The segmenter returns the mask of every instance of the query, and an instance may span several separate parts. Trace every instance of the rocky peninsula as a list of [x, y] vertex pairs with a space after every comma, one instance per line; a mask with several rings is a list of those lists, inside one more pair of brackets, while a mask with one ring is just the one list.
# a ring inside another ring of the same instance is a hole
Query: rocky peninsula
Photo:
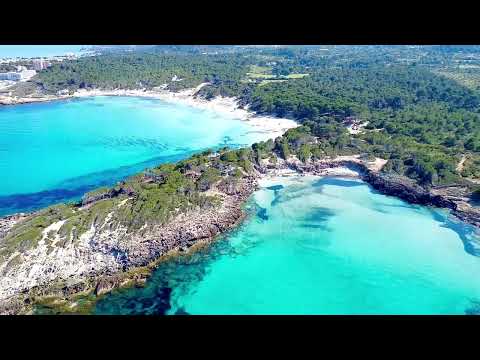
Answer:
[[480, 211], [467, 203], [466, 199], [458, 196], [459, 192], [448, 188], [426, 189], [403, 177], [381, 172], [386, 161], [378, 158], [370, 162], [359, 155], [301, 161], [294, 155], [284, 159], [277, 154], [255, 161], [246, 150], [224, 150], [216, 153], [202, 153], [175, 165], [165, 164], [128, 179], [112, 188], [102, 189], [86, 194], [81, 203], [55, 206], [30, 214], [19, 214], [0, 219], [0, 312], [5, 314], [32, 313], [39, 307], [67, 312], [80, 312], [93, 304], [95, 299], [114, 288], [142, 283], [158, 262], [165, 258], [205, 243], [236, 226], [245, 216], [242, 205], [258, 186], [258, 180], [266, 176], [278, 176], [286, 173], [326, 176], [356, 176], [367, 182], [375, 189], [385, 194], [399, 197], [411, 203], [448, 208], [453, 216], [476, 226], [480, 226]]
[[[281, 135], [300, 125], [291, 119], [258, 115], [239, 105], [235, 98], [217, 97], [209, 101], [197, 95], [205, 84], [201, 84], [195, 88], [174, 92], [159, 88], [148, 90], [80, 90], [72, 94], [0, 98], [0, 104], [15, 104], [66, 99], [90, 96], [139, 96], [159, 99], [212, 110], [250, 122], [261, 131], [268, 132], [271, 140], [260, 147], [255, 145], [248, 149], [232, 150], [224, 149], [216, 153], [206, 152], [175, 164], [164, 164], [127, 179], [110, 188], [102, 188], [85, 195], [80, 203], [54, 206], [29, 214], [15, 214], [0, 219], [0, 314], [34, 313], [40, 308], [63, 313], [87, 312], [97, 299], [114, 288], [142, 284], [156, 264], [166, 258], [208, 242], [235, 227], [246, 215], [242, 206], [257, 187], [260, 179], [267, 176], [304, 175], [359, 177], [378, 191], [417, 204], [447, 208], [453, 216], [476, 227], [480, 226], [480, 210], [470, 204], [468, 186], [457, 184], [449, 186], [421, 186], [412, 179], [384, 170], [387, 160], [359, 155], [301, 155], [306, 146], [319, 146], [318, 138], [303, 134], [289, 138]], [[471, 243], [472, 252], [480, 254], [480, 245]], [[293, 153], [285, 151], [291, 146]]]

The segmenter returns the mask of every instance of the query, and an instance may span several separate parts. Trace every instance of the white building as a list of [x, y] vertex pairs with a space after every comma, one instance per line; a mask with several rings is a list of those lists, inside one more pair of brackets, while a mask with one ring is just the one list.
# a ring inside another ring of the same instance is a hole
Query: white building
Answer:
[[18, 81], [22, 78], [21, 77], [20, 73], [14, 72], [7, 72], [5, 73], [0, 73], [0, 80], [5, 80]]
[[46, 61], [42, 58], [40, 59], [34, 59], [33, 62], [33, 66], [36, 71], [40, 71], [46, 68], [51, 65], [51, 64]]
[[20, 72], [12, 72], [0, 73], [0, 80], [22, 81], [25, 81], [31, 78], [36, 74], [36, 70], [24, 70]]
[[34, 59], [33, 62], [33, 66], [36, 71], [39, 71], [43, 69], [43, 59]]

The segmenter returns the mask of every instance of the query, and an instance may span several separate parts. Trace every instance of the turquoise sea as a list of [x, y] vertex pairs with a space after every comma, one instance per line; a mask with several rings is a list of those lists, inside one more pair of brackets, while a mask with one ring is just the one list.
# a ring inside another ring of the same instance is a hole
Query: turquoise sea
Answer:
[[213, 112], [152, 99], [132, 97], [114, 97], [102, 96], [52, 102], [0, 107], [0, 216], [21, 211], [30, 211], [56, 203], [78, 199], [87, 191], [102, 186], [107, 186], [149, 167], [165, 162], [177, 161], [199, 151], [226, 145], [233, 147], [249, 145], [265, 138], [266, 134], [255, 131], [248, 123]]
[[[95, 313], [102, 314], [465, 314], [480, 313], [480, 258], [473, 253], [471, 244], [480, 240], [471, 227], [450, 218], [447, 211], [408, 204], [396, 198], [381, 195], [359, 180], [336, 178], [292, 177], [266, 180], [245, 206], [250, 215], [239, 228], [200, 250], [164, 263], [155, 271], [144, 287], [118, 290], [107, 296], [96, 305]], [[167, 161], [175, 161], [207, 148], [244, 146], [265, 138], [266, 134], [257, 132], [245, 122], [212, 112], [151, 99], [128, 97], [94, 97], [74, 100], [0, 107], [0, 215], [40, 208], [56, 203], [78, 199], [87, 191], [100, 186], [110, 185], [145, 168]]]
[[480, 258], [468, 252], [470, 241], [479, 241], [471, 227], [451, 220], [447, 211], [408, 204], [398, 199], [377, 193], [358, 179], [297, 177], [293, 178], [277, 178], [263, 184], [246, 206], [250, 216], [240, 228], [200, 250], [164, 263], [155, 271], [144, 287], [117, 290], [98, 302], [95, 310], [96, 314], [471, 314], [480, 312]]

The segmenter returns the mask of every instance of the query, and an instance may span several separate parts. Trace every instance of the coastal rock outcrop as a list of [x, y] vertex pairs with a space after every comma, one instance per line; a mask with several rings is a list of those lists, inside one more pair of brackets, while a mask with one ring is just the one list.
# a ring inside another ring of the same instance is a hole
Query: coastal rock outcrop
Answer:
[[426, 205], [456, 209], [456, 203], [441, 196], [432, 194], [429, 190], [422, 187], [416, 184], [411, 180], [402, 176], [390, 174], [377, 173], [369, 171], [363, 174], [362, 179], [370, 184], [375, 189], [385, 194], [398, 197], [408, 202], [417, 204]]
[[[257, 176], [242, 176], [226, 188], [214, 184], [205, 194], [217, 198], [217, 206], [208, 205], [181, 212], [165, 223], [145, 223], [137, 229], [130, 229], [123, 225], [114, 222], [111, 215], [107, 214], [104, 219], [94, 218], [89, 229], [76, 238], [68, 238], [63, 230], [64, 220], [54, 222], [44, 230], [38, 243], [23, 251], [14, 251], [0, 265], [0, 313], [21, 313], [31, 308], [34, 298], [53, 296], [61, 298], [69, 298], [77, 293], [90, 292], [99, 296], [124, 283], [126, 279], [115, 278], [116, 274], [127, 273], [132, 269], [144, 267], [172, 251], [184, 251], [198, 243], [207, 241], [235, 226], [245, 216], [242, 205], [255, 189], [257, 185]], [[95, 194], [85, 197], [82, 208], [73, 211], [88, 211], [89, 207], [105, 205], [112, 198], [122, 194], [125, 198], [114, 206], [121, 207], [127, 201], [133, 201], [135, 193], [126, 187], [117, 187], [108, 191], [99, 191]], [[5, 241], [5, 237], [13, 226], [27, 216], [20, 214], [0, 219], [0, 244]]]
[[324, 176], [333, 174], [329, 170], [335, 168], [341, 168], [349, 169], [357, 173], [362, 180], [368, 183], [376, 190], [386, 195], [394, 196], [411, 203], [450, 209], [452, 215], [456, 217], [460, 220], [480, 228], [480, 209], [471, 205], [465, 191], [461, 186], [453, 185], [434, 188], [422, 187], [407, 177], [381, 171], [382, 167], [387, 161], [378, 158], [373, 161], [367, 161], [362, 159], [357, 154], [353, 156], [341, 156], [331, 159], [326, 159], [302, 162], [295, 157], [291, 157], [287, 160], [278, 159], [276, 164], [269, 163], [263, 163], [263, 172], [271, 171], [273, 169], [288, 169], [303, 174], [308, 174]]
[[367, 171], [362, 174], [362, 179], [367, 182], [375, 189], [385, 194], [398, 197], [408, 202], [428, 206], [432, 206], [450, 209], [452, 215], [465, 222], [480, 228], [480, 209], [474, 207], [467, 202], [465, 198], [461, 196], [461, 191], [442, 191], [441, 193], [432, 189], [422, 187], [416, 184], [410, 179], [398, 175], [388, 174], [377, 172]]
[[[132, 279], [143, 282], [147, 274], [134, 273], [136, 269], [147, 268], [164, 256], [176, 251], [185, 251], [194, 245], [206, 242], [236, 226], [245, 216], [242, 206], [257, 187], [258, 179], [263, 176], [275, 174], [284, 170], [300, 174], [356, 176], [367, 182], [375, 189], [387, 195], [395, 196], [412, 203], [448, 208], [458, 219], [480, 227], [480, 211], [467, 203], [460, 190], [425, 188], [404, 177], [380, 172], [385, 160], [367, 161], [355, 155], [328, 159], [301, 161], [293, 155], [286, 160], [279, 157], [265, 159], [259, 164], [255, 164], [249, 173], [219, 166], [219, 175], [209, 176], [208, 187], [201, 186], [207, 167], [196, 172], [187, 166], [182, 174], [186, 182], [177, 190], [187, 193], [195, 192], [196, 196], [212, 199], [205, 203], [199, 202], [193, 207], [181, 210], [173, 208], [173, 215], [164, 223], [153, 217], [129, 219], [130, 211], [142, 211], [135, 204], [151, 205], [141, 192], [142, 186], [154, 189], [178, 178], [148, 173], [139, 179], [135, 189], [122, 182], [112, 189], [97, 190], [83, 197], [81, 208], [60, 208], [53, 212], [43, 212], [43, 218], [37, 214], [38, 220], [43, 229], [35, 241], [29, 238], [14, 238], [29, 242], [31, 246], [6, 253], [5, 257], [0, 265], [0, 313], [20, 313], [31, 308], [37, 297], [44, 298], [53, 295], [66, 300], [82, 292], [100, 296]], [[17, 214], [0, 219], [0, 245], [4, 243], [15, 226], [35, 218], [35, 214]], [[126, 217], [127, 221], [118, 221], [115, 216]], [[197, 190], [187, 186], [193, 180]], [[71, 221], [66, 224], [63, 216], [70, 216]]]
[[1, 218], [0, 219], [0, 239], [2, 239], [9, 231], [15, 224], [27, 216], [28, 215], [21, 213], [20, 213], [12, 215]]
[[117, 197], [120, 195], [135, 196], [135, 191], [127, 186], [124, 186], [124, 184], [120, 184], [120, 185], [111, 189], [99, 190], [89, 193], [85, 194], [82, 198], [82, 206], [83, 206], [105, 199], [109, 199]]

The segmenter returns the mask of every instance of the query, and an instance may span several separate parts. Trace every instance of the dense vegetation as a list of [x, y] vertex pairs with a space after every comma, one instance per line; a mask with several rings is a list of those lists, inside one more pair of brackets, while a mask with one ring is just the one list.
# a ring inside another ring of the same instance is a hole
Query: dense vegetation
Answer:
[[[455, 168], [460, 159], [457, 155], [466, 152], [474, 154], [480, 152], [480, 138], [479, 97], [476, 93], [452, 80], [435, 75], [423, 68], [399, 66], [381, 67], [373, 64], [363, 68], [352, 66], [341, 67], [336, 69], [320, 70], [306, 78], [284, 83], [270, 84], [255, 88], [248, 99], [252, 109], [260, 112], [273, 113], [279, 116], [291, 116], [310, 126], [314, 135], [318, 135], [316, 130], [320, 125], [341, 124], [346, 117], [353, 116], [360, 122], [368, 122], [365, 133], [347, 140], [344, 134], [338, 139], [334, 133], [331, 141], [347, 144], [353, 141], [358, 150], [373, 152], [377, 155], [391, 160], [387, 168], [414, 178], [425, 184], [447, 183], [458, 180]], [[479, 169], [474, 161], [466, 167], [463, 176], [479, 176]], [[370, 145], [359, 148], [362, 143]]]
[[[469, 84], [465, 79], [467, 73], [480, 64], [480, 48], [474, 47], [424, 46], [305, 46], [301, 47], [155, 46], [132, 52], [107, 52], [101, 56], [86, 57], [57, 64], [39, 73], [34, 82], [47, 93], [63, 89], [98, 88], [152, 88], [165, 84], [170, 91], [189, 88], [206, 81], [210, 84], [201, 89], [199, 96], [210, 98], [219, 95], [239, 97], [241, 105], [249, 105], [253, 111], [295, 118], [304, 125], [302, 129], [306, 136], [321, 136], [323, 147], [315, 153], [364, 152], [389, 159], [386, 169], [414, 178], [424, 185], [443, 184], [480, 176], [480, 94], [475, 86], [475, 77]], [[350, 135], [345, 131], [345, 121], [349, 118], [366, 125], [362, 134]], [[464, 155], [466, 160], [461, 168], [457, 166]]]
[[146, 53], [146, 54], [108, 55], [81, 58], [74, 61], [67, 61], [57, 64], [39, 73], [33, 81], [49, 93], [64, 89], [74, 90], [86, 88], [98, 88], [107, 89], [124, 88], [128, 89], [151, 88], [167, 84], [169, 89], [174, 90], [193, 87], [203, 82], [211, 82], [218, 85], [220, 79], [237, 84], [246, 71], [246, 61], [241, 58], [231, 57], [197, 57], [185, 55], [158, 55]]
[[[289, 130], [282, 136], [275, 139], [257, 143], [247, 148], [232, 150], [225, 148], [216, 153], [206, 151], [174, 164], [163, 164], [131, 177], [111, 188], [101, 188], [84, 195], [82, 203], [53, 206], [43, 210], [15, 226], [3, 240], [0, 249], [0, 261], [7, 259], [16, 251], [24, 251], [37, 245], [42, 238], [52, 252], [57, 241], [53, 233], [44, 232], [49, 225], [61, 220], [65, 220], [58, 231], [61, 236], [59, 246], [65, 246], [70, 242], [76, 242], [93, 226], [123, 226], [129, 231], [142, 232], [144, 225], [166, 224], [174, 215], [196, 209], [205, 210], [219, 204], [222, 200], [211, 190], [235, 187], [241, 179], [248, 176], [266, 162], [275, 163], [280, 158], [286, 159], [293, 155], [302, 161], [306, 161], [341, 155], [361, 154], [369, 161], [376, 155], [389, 160], [383, 171], [407, 175], [424, 185], [462, 181], [456, 170], [457, 154], [445, 150], [443, 146], [422, 144], [404, 136], [393, 137], [381, 132], [367, 132], [359, 136], [352, 137], [343, 125], [336, 122], [305, 120], [302, 126]], [[471, 185], [474, 201], [480, 197], [478, 186]], [[8, 262], [15, 263], [17, 256]]]
[[0, 243], [0, 262], [6, 259], [16, 251], [22, 252], [35, 247], [42, 238], [47, 246], [53, 250], [54, 235], [43, 231], [51, 224], [61, 220], [65, 220], [59, 230], [61, 237], [59, 246], [65, 246], [71, 242], [78, 242], [83, 234], [93, 226], [102, 226], [108, 215], [111, 219], [110, 226], [119, 225], [126, 228], [128, 232], [140, 231], [143, 225], [164, 224], [177, 214], [196, 209], [204, 210], [219, 204], [221, 200], [217, 195], [208, 192], [215, 183], [219, 186], [236, 185], [238, 181], [252, 171], [252, 151], [248, 149], [234, 150], [222, 149], [214, 158], [211, 151], [202, 152], [176, 164], [163, 164], [131, 177], [111, 188], [101, 188], [86, 194], [82, 203], [55, 205], [40, 211], [30, 218], [16, 225]]

